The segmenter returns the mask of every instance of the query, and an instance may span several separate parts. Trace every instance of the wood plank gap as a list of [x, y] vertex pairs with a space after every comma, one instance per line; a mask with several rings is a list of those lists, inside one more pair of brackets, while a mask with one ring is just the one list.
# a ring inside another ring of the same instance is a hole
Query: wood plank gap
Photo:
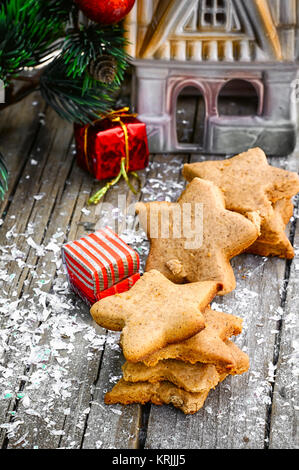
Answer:
[[[95, 395], [95, 387], [99, 379], [100, 374], [104, 356], [104, 352], [105, 352], [108, 334], [108, 332], [106, 329], [106, 336], [100, 356], [99, 362], [98, 365], [97, 373], [93, 382], [94, 389], [90, 394], [90, 398], [89, 402], [93, 402]], [[84, 438], [86, 432], [88, 427], [89, 414], [88, 414], [85, 419], [80, 446], [79, 448], [81, 449], [83, 448]], [[62, 440], [62, 436], [59, 443], [59, 448]], [[64, 425], [63, 428], [64, 430]]]
[[150, 414], [151, 409], [151, 405], [149, 402], [148, 404], [142, 405], [141, 408], [141, 420], [139, 432], [138, 437], [138, 449], [145, 449], [145, 445], [147, 436], [147, 432]]
[[[74, 209], [70, 217], [70, 218], [67, 229], [65, 233], [64, 242], [67, 242], [73, 223], [73, 220], [76, 214], [76, 210]], [[81, 188], [84, 187], [84, 180], [82, 180], [80, 187], [80, 189], [77, 194], [75, 201], [74, 207], [75, 209], [78, 203], [81, 192]], [[78, 227], [78, 223], [77, 221], [77, 225]]]
[[[58, 203], [59, 204], [62, 202], [63, 196], [66, 190], [67, 190], [68, 182], [70, 178], [75, 166], [77, 165], [76, 160], [75, 158], [74, 158], [71, 164], [68, 172], [65, 178], [65, 180], [60, 193]], [[67, 153], [70, 152], [71, 146], [72, 146], [73, 138], [71, 138], [68, 150], [67, 149]], [[77, 202], [78, 195], [79, 197], [79, 191], [76, 200]], [[66, 235], [65, 238], [66, 240]]]
[[[228, 378], [210, 393], [203, 408], [194, 416], [185, 416], [180, 412], [170, 407], [157, 407], [152, 404], [145, 448], [198, 449], [249, 448], [264, 449], [266, 413], [272, 376], [271, 375], [277, 322], [276, 317], [281, 314], [281, 289], [286, 276], [286, 260], [267, 258], [244, 254], [232, 259], [232, 265], [237, 279], [237, 288], [231, 293], [215, 299], [212, 305], [213, 309], [235, 314], [243, 319], [243, 332], [233, 340], [243, 351], [248, 353], [250, 358], [250, 368], [247, 374]], [[275, 166], [293, 170], [296, 162], [295, 156], [272, 160]], [[224, 158], [199, 154], [192, 156], [191, 161], [219, 160]]]
[[[28, 224], [36, 206], [37, 206], [37, 201], [30, 206], [30, 209], [26, 215], [26, 221], [22, 220], [25, 228]], [[45, 158], [44, 161], [42, 168], [40, 165], [39, 172], [40, 170], [42, 175], [47, 162], [48, 158]], [[55, 134], [51, 143], [50, 144], [50, 148], [47, 153], [48, 157], [49, 156], [51, 148], [52, 148], [55, 137], [57, 132], [55, 132]], [[26, 262], [28, 259], [29, 254], [30, 256], [30, 250], [28, 250], [26, 258]], [[40, 183], [36, 189], [39, 192], [41, 188], [41, 184]], [[41, 176], [35, 181], [42, 181]], [[34, 143], [31, 147], [31, 150], [36, 142], [36, 139]], [[16, 202], [12, 198], [12, 202]], [[22, 275], [22, 272], [20, 272], [20, 275]], [[23, 168], [25, 169], [26, 164]]]
[[[291, 269], [293, 263], [293, 259], [286, 260], [285, 273], [282, 289], [281, 296], [281, 307], [283, 311], [283, 315], [277, 322], [277, 331], [274, 344], [273, 357], [273, 365], [275, 369], [279, 363], [280, 353], [280, 348], [282, 339], [283, 329], [284, 316], [285, 315], [288, 291], [288, 287], [290, 279]], [[276, 373], [274, 379], [271, 385], [270, 396], [271, 402], [268, 406], [266, 412], [265, 441], [265, 449], [269, 449], [270, 442], [271, 426], [271, 422], [273, 407], [273, 403], [274, 391], [276, 383]], [[295, 235], [297, 226], [297, 220], [294, 216], [294, 220], [291, 222], [289, 238], [292, 245], [294, 244]], [[299, 197], [296, 195], [294, 207], [294, 211], [299, 210]]]
[[[93, 361], [94, 365], [90, 364], [93, 369], [89, 375], [90, 375], [91, 382], [88, 381], [89, 378], [85, 375], [89, 372], [82, 373], [82, 378], [79, 385], [79, 397], [81, 398], [76, 401], [81, 401], [81, 399], [83, 404], [79, 404], [72, 402], [75, 406], [75, 410], [71, 412], [76, 414], [75, 415], [64, 417], [60, 415], [61, 419], [59, 425], [61, 431], [65, 431], [65, 436], [59, 435], [56, 444], [55, 439], [50, 441], [50, 436], [48, 436], [48, 430], [44, 427], [45, 434], [47, 433], [44, 438], [44, 444], [46, 439], [51, 443], [47, 445], [55, 446], [55, 448], [59, 446], [65, 448], [68, 444], [65, 437], [70, 433], [80, 434], [78, 437], [78, 448], [81, 442], [82, 447], [82, 432], [85, 432], [84, 426], [87, 427], [92, 427], [89, 422], [90, 421], [86, 422], [86, 416], [81, 421], [82, 412], [88, 405], [92, 400], [93, 402], [91, 391], [88, 387], [94, 383], [96, 375], [99, 375], [99, 371], [101, 371], [101, 366], [99, 369], [99, 361], [100, 357], [96, 358], [96, 356]], [[81, 212], [81, 207], [87, 196], [85, 196], [86, 190], [93, 191], [94, 188], [90, 188], [90, 176], [86, 175], [83, 178], [85, 187], [85, 191], [80, 191], [80, 188], [82, 188], [82, 184], [81, 180], [78, 190], [76, 192], [79, 196], [76, 203], [72, 199], [72, 203], [75, 207], [71, 214], [76, 214], [72, 219], [73, 230], [70, 230], [68, 233], [72, 232], [72, 238], [77, 239], [80, 233], [83, 236], [82, 229], [78, 227], [76, 221], [79, 220], [78, 216], [80, 215], [81, 220], [85, 218], [85, 215], [83, 218]], [[76, 433], [73, 431], [74, 425], [74, 417], [81, 420], [80, 426], [80, 431], [76, 431]], [[51, 415], [57, 419], [57, 426], [58, 424], [58, 416], [59, 415], [55, 416], [56, 411], [55, 410], [51, 411]], [[38, 427], [37, 420], [34, 423], [32, 419], [31, 427]], [[78, 176], [84, 174], [79, 171], [74, 171]], [[46, 330], [43, 336], [47, 341], [47, 332]], [[74, 359], [74, 367], [77, 367], [78, 362]], [[69, 192], [71, 188], [67, 187], [65, 193]], [[111, 201], [114, 197], [115, 193], [111, 193]], [[87, 434], [91, 435], [92, 429], [90, 432], [87, 428]], [[42, 427], [45, 423], [41, 422]], [[78, 345], [78, 341], [76, 341], [76, 345]], [[125, 187], [124, 183], [121, 185]], [[11, 442], [10, 446], [14, 444]], [[129, 418], [128, 414], [125, 415]], [[70, 377], [74, 377], [71, 374]], [[123, 429], [126, 429], [125, 425]], [[84, 198], [82, 197], [84, 193]], [[17, 435], [16, 439], [19, 437]], [[95, 394], [94, 397], [96, 399]], [[82, 430], [81, 428], [82, 423]], [[69, 225], [69, 219], [68, 222]]]

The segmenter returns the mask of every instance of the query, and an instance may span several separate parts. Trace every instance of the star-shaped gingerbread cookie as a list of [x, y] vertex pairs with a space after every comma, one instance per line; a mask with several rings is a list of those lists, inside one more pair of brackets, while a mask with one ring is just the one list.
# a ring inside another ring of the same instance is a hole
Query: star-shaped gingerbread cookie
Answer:
[[124, 380], [128, 382], [146, 382], [155, 383], [163, 381], [167, 381], [189, 392], [198, 393], [212, 387], [213, 388], [218, 384], [220, 377], [215, 366], [211, 364], [204, 364], [200, 363], [192, 364], [177, 360], [170, 360], [172, 359], [160, 361], [156, 366], [150, 367], [147, 366], [143, 363], [132, 363], [126, 362], [122, 368]]
[[122, 331], [121, 338], [121, 344], [125, 358], [129, 361], [134, 362], [141, 361], [145, 357], [169, 344], [181, 341], [190, 337], [203, 329], [205, 325], [202, 312], [222, 287], [218, 282], [211, 281], [182, 285], [176, 285], [163, 276], [160, 272], [153, 270], [144, 274], [129, 291], [102, 299], [93, 305], [91, 309], [91, 314], [95, 321], [104, 328], [116, 331]]
[[247, 371], [249, 367], [249, 358], [247, 354], [239, 349], [232, 341], [226, 341], [226, 347], [235, 363], [234, 368], [229, 370], [217, 365], [197, 362], [193, 364], [179, 360], [167, 359], [160, 361], [154, 366], [150, 367], [141, 362], [137, 363], [131, 363], [127, 362], [122, 366], [124, 380], [130, 382], [146, 382], [155, 383], [163, 381], [167, 381], [172, 383], [178, 387], [190, 392], [197, 393], [201, 392], [207, 389], [213, 388], [229, 374], [234, 375], [241, 374]]
[[160, 202], [140, 203], [136, 204], [136, 211], [139, 215], [139, 219], [151, 243], [150, 252], [146, 264], [146, 271], [156, 269], [173, 282], [178, 283], [183, 283], [213, 280], [223, 284], [222, 295], [231, 291], [236, 287], [235, 277], [230, 263], [230, 259], [242, 252], [252, 244], [259, 236], [259, 216], [255, 211], [250, 214], [250, 220], [239, 213], [226, 210], [223, 194], [219, 188], [211, 182], [195, 177], [182, 194], [176, 203]]
[[237, 362], [235, 357], [233, 348], [228, 340], [232, 336], [239, 335], [242, 331], [242, 319], [234, 315], [213, 310], [208, 306], [203, 313], [205, 323], [205, 327], [202, 331], [190, 338], [180, 343], [172, 344], [160, 349], [155, 353], [145, 358], [143, 361], [147, 366], [153, 366], [157, 365], [159, 361], [167, 359], [176, 359], [194, 364], [198, 362], [213, 364], [220, 370], [225, 370], [231, 373], [236, 367]]
[[[217, 185], [223, 192], [227, 209], [237, 212], [246, 216], [253, 211], [258, 211], [261, 218], [261, 233], [258, 242], [245, 251], [264, 256], [273, 255], [288, 258], [294, 258], [294, 250], [285, 233], [285, 227], [290, 217], [286, 218], [277, 205], [278, 201], [284, 200], [284, 204], [290, 204], [290, 199], [299, 192], [299, 178], [296, 173], [277, 168], [269, 165], [265, 153], [259, 148], [254, 148], [229, 159], [217, 161], [207, 161], [184, 165], [183, 175], [188, 182], [197, 177], [210, 181]], [[288, 207], [288, 215], [291, 212]]]
[[127, 382], [123, 379], [119, 379], [121, 380], [114, 386], [112, 390], [105, 395], [105, 404], [122, 404], [127, 405], [135, 403], [144, 404], [150, 402], [156, 405], [171, 404], [175, 407], [178, 408], [186, 414], [194, 414], [203, 406], [211, 388], [209, 388], [197, 393], [188, 392], [167, 381], [154, 383], [144, 382]]
[[273, 203], [273, 215], [263, 222], [263, 236], [260, 237], [245, 251], [249, 253], [264, 256], [277, 256], [283, 258], [292, 259], [294, 256], [294, 249], [289, 240], [285, 232], [286, 227], [293, 214], [294, 206], [290, 199], [282, 199]]

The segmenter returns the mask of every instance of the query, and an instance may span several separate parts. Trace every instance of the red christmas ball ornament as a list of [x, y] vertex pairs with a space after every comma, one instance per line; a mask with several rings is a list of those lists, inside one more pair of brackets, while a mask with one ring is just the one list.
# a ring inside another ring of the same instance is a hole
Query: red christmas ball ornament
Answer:
[[85, 15], [87, 17], [93, 21], [106, 25], [120, 22], [130, 11], [134, 7], [135, 0], [75, 0], [75, 2], [79, 8]]

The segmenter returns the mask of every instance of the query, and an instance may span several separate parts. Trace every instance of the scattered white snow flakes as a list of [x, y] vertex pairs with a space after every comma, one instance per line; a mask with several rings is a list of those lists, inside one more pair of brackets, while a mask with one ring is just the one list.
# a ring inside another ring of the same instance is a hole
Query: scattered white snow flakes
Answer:
[[9, 239], [10, 239], [17, 236], [16, 231], [16, 223], [11, 229], [6, 232], [6, 238]]
[[111, 411], [115, 414], [120, 415], [122, 415], [122, 410], [120, 409], [114, 408], [116, 407], [111, 407]]
[[268, 367], [268, 375], [267, 380], [270, 382], [274, 382], [275, 380], [275, 372], [277, 368], [278, 367], [271, 362], [269, 362]]
[[21, 420], [17, 420], [13, 422], [9, 422], [1, 424], [0, 423], [0, 428], [5, 429], [7, 433], [7, 437], [9, 438], [13, 437], [16, 431], [20, 425], [24, 423], [25, 422]]
[[38, 244], [33, 240], [31, 236], [26, 239], [28, 240], [26, 240], [29, 246], [36, 250], [36, 255], [41, 257], [45, 255], [45, 248]]
[[53, 429], [55, 430], [51, 430], [50, 433], [55, 436], [60, 436], [65, 435], [65, 431], [63, 430], [59, 430]]
[[92, 212], [91, 211], [85, 208], [82, 208], [81, 211], [84, 215], [88, 215]]
[[61, 247], [58, 245], [57, 245], [56, 241], [52, 240], [46, 245], [45, 250], [51, 251], [56, 254], [57, 252], [58, 254], [61, 250]]
[[[58, 438], [64, 435], [63, 424], [65, 417], [71, 415], [73, 406], [77, 399], [81, 385], [81, 367], [88, 367], [91, 360], [98, 361], [99, 353], [103, 348], [107, 338], [102, 329], [98, 331], [94, 326], [87, 307], [70, 291], [63, 268], [61, 257], [61, 247], [65, 239], [65, 232], [60, 228], [45, 242], [37, 242], [35, 236], [36, 226], [29, 223], [24, 233], [17, 233], [15, 224], [6, 234], [7, 245], [0, 246], [0, 317], [2, 321], [0, 332], [0, 402], [8, 402], [4, 406], [18, 402], [17, 410], [11, 412], [0, 425], [0, 431], [4, 431], [10, 439], [15, 439], [14, 444], [24, 447], [28, 444], [26, 426], [28, 420], [32, 423], [37, 419], [36, 438], [40, 427], [44, 427], [45, 431]], [[27, 278], [23, 280], [24, 292], [20, 297], [19, 280], [23, 268], [27, 268], [28, 272]], [[88, 400], [82, 407], [82, 425], [90, 410]], [[36, 265], [29, 262], [31, 248], [39, 259]], [[18, 391], [22, 383], [22, 392]]]

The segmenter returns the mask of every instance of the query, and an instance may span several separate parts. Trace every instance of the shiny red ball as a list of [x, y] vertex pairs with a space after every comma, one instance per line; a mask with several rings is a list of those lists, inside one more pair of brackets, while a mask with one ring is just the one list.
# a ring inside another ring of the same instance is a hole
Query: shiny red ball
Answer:
[[75, 0], [75, 2], [78, 6], [81, 11], [90, 19], [98, 23], [105, 24], [112, 24], [120, 22], [130, 11], [134, 7], [135, 0]]

